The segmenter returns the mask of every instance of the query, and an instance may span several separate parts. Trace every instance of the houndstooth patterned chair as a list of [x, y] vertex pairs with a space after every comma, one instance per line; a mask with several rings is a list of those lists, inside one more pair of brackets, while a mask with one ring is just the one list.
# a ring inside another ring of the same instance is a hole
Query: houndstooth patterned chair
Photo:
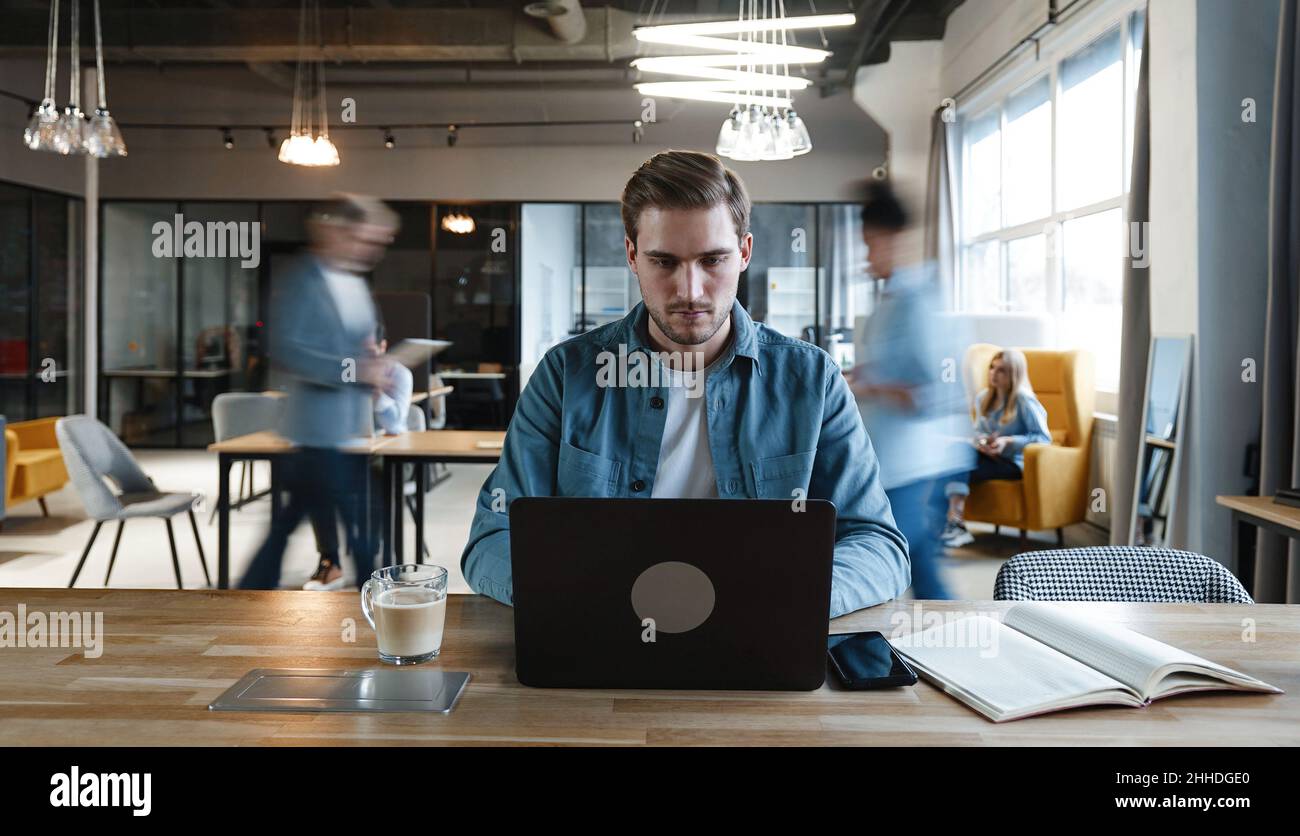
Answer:
[[1038, 551], [1019, 554], [1007, 561], [998, 572], [994, 589], [994, 600], [1220, 603], [1254, 603], [1253, 599], [1227, 568], [1207, 556], [1174, 549], [1118, 546]]

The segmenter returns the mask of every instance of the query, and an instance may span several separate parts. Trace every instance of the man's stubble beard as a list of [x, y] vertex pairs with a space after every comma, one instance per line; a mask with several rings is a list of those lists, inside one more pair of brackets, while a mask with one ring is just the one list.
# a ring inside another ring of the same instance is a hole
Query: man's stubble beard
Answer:
[[670, 323], [672, 312], [663, 313], [647, 306], [649, 314], [662, 333], [670, 340], [677, 345], [700, 345], [707, 342], [719, 331], [730, 315], [734, 301], [734, 294], [729, 301], [716, 309], [713, 321], [707, 331], [698, 336], [678, 331]]

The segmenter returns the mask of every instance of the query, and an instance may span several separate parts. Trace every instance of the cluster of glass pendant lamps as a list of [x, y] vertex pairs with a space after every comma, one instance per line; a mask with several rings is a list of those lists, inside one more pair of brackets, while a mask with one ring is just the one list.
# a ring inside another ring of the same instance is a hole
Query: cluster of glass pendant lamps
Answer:
[[29, 149], [68, 155], [88, 154], [100, 158], [127, 156], [126, 144], [107, 106], [103, 58], [99, 0], [93, 2], [94, 19], [97, 93], [97, 106], [92, 117], [87, 119], [80, 106], [80, 0], [72, 0], [70, 11], [70, 75], [69, 102], [60, 114], [54, 100], [57, 77], [59, 14], [60, 0], [52, 0], [47, 35], [47, 56], [43, 99], [35, 111], [24, 133], [24, 141]]
[[298, 58], [295, 76], [290, 134], [281, 144], [278, 155], [279, 160], [288, 164], [310, 167], [335, 166], [340, 164], [339, 152], [329, 136], [328, 127], [323, 59], [319, 54], [313, 58], [308, 55], [308, 44], [321, 44], [320, 6], [318, 0], [302, 0], [300, 8]]
[[781, 160], [808, 153], [813, 145], [806, 125], [794, 108], [792, 93], [810, 86], [808, 78], [788, 74], [790, 65], [819, 64], [832, 54], [828, 51], [792, 45], [788, 34], [792, 31], [854, 25], [854, 14], [838, 14], [786, 17], [784, 0], [742, 0], [738, 20], [643, 27], [634, 30], [634, 36], [643, 43], [712, 51], [707, 54], [646, 57], [635, 59], [631, 65], [641, 71], [690, 79], [638, 83], [635, 88], [644, 95], [732, 104], [732, 109], [720, 128], [716, 149], [717, 154], [738, 161]]

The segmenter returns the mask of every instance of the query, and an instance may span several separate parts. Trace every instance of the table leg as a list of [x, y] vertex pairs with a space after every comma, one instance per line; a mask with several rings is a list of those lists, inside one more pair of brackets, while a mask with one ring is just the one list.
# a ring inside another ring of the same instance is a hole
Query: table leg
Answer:
[[362, 469], [363, 497], [363, 505], [360, 511], [360, 518], [359, 522], [363, 548], [368, 549], [372, 558], [375, 552], [372, 536], [371, 518], [372, 510], [371, 482], [373, 477], [372, 458], [368, 455], [364, 461], [364, 465]]
[[382, 535], [384, 539], [382, 565], [388, 566], [393, 564], [393, 519], [392, 460], [387, 455], [383, 459], [381, 484], [382, 524], [383, 530]]
[[218, 589], [229, 589], [229, 530], [230, 502], [229, 479], [232, 459], [229, 454], [219, 453], [219, 483], [218, 506], [219, 526], [218, 539]]
[[403, 470], [401, 460], [393, 461], [391, 468], [392, 473], [391, 484], [394, 519], [393, 534], [395, 563], [399, 565], [404, 563], [404, 521]]
[[282, 475], [278, 457], [273, 456], [267, 459], [270, 469], [270, 486], [271, 520], [273, 526], [281, 508]]
[[1233, 520], [1233, 529], [1232, 550], [1235, 570], [1238, 578], [1249, 595], [1254, 596], [1254, 582], [1256, 571], [1256, 553], [1246, 554], [1245, 543], [1248, 538], [1250, 523], [1245, 519], [1238, 512], [1234, 511], [1232, 516]]
[[415, 501], [416, 507], [416, 515], [415, 526], [416, 536], [414, 546], [416, 563], [422, 563], [425, 549], [424, 524], [425, 502], [426, 471], [427, 465], [421, 461], [417, 461], [414, 466], [416, 489]]

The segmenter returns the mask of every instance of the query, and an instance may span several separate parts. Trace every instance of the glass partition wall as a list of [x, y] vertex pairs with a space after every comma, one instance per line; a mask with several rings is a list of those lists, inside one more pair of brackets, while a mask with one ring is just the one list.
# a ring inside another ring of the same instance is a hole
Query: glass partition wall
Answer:
[[[100, 418], [134, 446], [200, 447], [212, 440], [211, 402], [224, 391], [258, 391], [279, 386], [264, 346], [271, 288], [277, 276], [292, 268], [305, 243], [309, 201], [205, 202], [104, 201], [102, 208]], [[435, 371], [453, 390], [447, 401], [447, 427], [505, 428], [519, 392], [546, 351], [565, 339], [620, 318], [641, 300], [639, 287], [626, 262], [618, 203], [445, 203], [393, 201], [403, 228], [369, 279], [375, 292], [427, 292], [431, 301], [434, 337], [453, 342], [437, 359]], [[837, 203], [759, 204], [753, 209], [754, 254], [737, 294], [752, 316], [784, 334], [821, 344], [845, 367], [852, 365], [854, 335], [872, 305], [856, 205]], [[180, 214], [184, 223], [260, 225], [260, 249], [256, 266], [245, 266], [238, 255], [181, 256], [155, 247], [161, 230], [171, 233]]]
[[9, 422], [80, 412], [83, 401], [81, 367], [83, 352], [82, 327], [82, 249], [84, 202], [80, 198], [0, 182], [0, 412]]
[[[865, 247], [861, 238], [858, 205], [837, 203], [759, 204], [754, 205], [750, 220], [755, 252], [738, 288], [738, 298], [752, 317], [785, 334], [822, 345], [846, 368], [853, 360], [854, 329], [870, 311], [871, 288], [865, 272]], [[521, 208], [521, 377], [524, 382], [548, 349], [567, 338], [622, 317], [641, 300], [638, 283], [626, 264], [624, 231], [617, 203], [524, 203]]]
[[200, 447], [212, 442], [211, 403], [219, 393], [246, 390], [258, 377], [260, 365], [259, 310], [260, 222], [256, 203], [105, 202], [102, 207], [100, 414], [103, 420], [129, 445], [151, 447]]
[[[131, 200], [102, 202], [99, 417], [130, 445], [146, 447], [202, 447], [212, 441], [211, 403], [220, 392], [270, 390], [281, 385], [267, 354], [266, 339], [271, 293], [277, 277], [294, 268], [306, 243], [306, 220], [312, 205], [310, 201], [222, 202], [156, 202]], [[420, 201], [390, 201], [403, 223], [397, 238], [369, 278], [374, 292], [422, 292], [432, 300], [433, 336], [454, 344], [438, 358], [438, 372], [454, 389], [447, 402], [447, 427], [491, 429], [506, 427], [518, 392], [517, 204], [444, 205]], [[255, 226], [258, 233], [256, 258], [205, 247], [214, 235], [244, 235]], [[185, 251], [186, 225], [203, 230], [205, 249]], [[473, 229], [443, 222], [452, 215], [470, 218]], [[177, 223], [181, 224], [181, 251], [175, 247]], [[160, 239], [173, 236], [170, 249]]]

